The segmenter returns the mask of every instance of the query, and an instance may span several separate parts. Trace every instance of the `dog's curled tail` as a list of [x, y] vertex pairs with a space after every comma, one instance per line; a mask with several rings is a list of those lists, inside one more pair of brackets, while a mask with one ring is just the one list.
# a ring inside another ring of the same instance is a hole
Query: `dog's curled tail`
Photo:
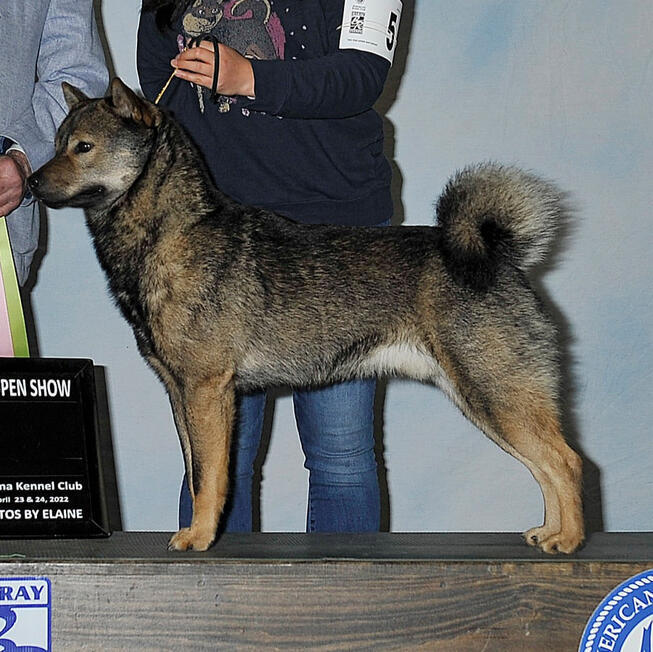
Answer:
[[516, 167], [487, 163], [468, 167], [454, 175], [445, 188], [436, 205], [437, 221], [441, 229], [441, 248], [447, 268], [457, 280], [478, 289], [484, 289], [493, 284], [498, 268], [507, 262], [521, 269], [525, 270], [541, 261], [547, 253], [565, 211], [563, 195], [554, 185]]

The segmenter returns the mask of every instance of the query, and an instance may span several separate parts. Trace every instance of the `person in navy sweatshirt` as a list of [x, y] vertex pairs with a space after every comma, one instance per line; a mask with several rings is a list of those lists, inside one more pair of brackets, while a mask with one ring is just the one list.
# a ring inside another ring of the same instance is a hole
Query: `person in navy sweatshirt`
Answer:
[[[383, 122], [372, 107], [383, 90], [391, 60], [373, 52], [340, 45], [342, 24], [349, 21], [343, 0], [144, 0], [138, 32], [137, 64], [141, 87], [148, 100], [156, 98], [175, 68], [176, 76], [160, 101], [187, 130], [201, 150], [217, 187], [238, 201], [270, 210], [299, 222], [364, 226], [388, 225], [392, 215], [391, 168], [383, 152]], [[375, 452], [374, 425], [375, 381], [357, 380], [314, 390], [293, 392], [295, 415], [309, 475], [307, 531], [330, 532], [378, 531], [380, 524], [380, 496]], [[266, 395], [262, 393], [241, 395], [232, 454], [232, 488], [222, 523], [225, 531], [251, 531], [254, 463], [260, 444]], [[192, 515], [190, 495], [184, 479], [179, 504], [180, 527], [189, 525]]]

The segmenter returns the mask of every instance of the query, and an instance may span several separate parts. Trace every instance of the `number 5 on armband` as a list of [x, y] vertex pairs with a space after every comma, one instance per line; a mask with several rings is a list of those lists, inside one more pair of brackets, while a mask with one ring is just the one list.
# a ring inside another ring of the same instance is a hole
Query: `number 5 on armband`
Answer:
[[399, 0], [345, 0], [343, 12], [341, 32], [339, 45], [340, 49], [353, 49], [372, 53], [387, 59], [392, 65], [397, 42], [397, 38], [403, 3]]

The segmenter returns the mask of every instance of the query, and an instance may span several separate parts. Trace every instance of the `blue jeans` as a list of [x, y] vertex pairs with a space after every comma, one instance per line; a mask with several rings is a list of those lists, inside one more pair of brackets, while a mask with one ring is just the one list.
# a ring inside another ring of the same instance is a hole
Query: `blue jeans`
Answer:
[[[306, 530], [310, 532], [353, 532], [378, 531], [380, 527], [380, 495], [375, 452], [374, 421], [375, 380], [355, 380], [314, 390], [293, 392], [294, 411], [309, 477], [308, 507]], [[258, 453], [261, 437], [266, 396], [262, 393], [241, 395], [232, 450], [231, 491], [222, 519], [225, 532], [244, 532], [252, 530], [252, 489], [255, 459]], [[185, 477], [179, 501], [179, 527], [188, 527], [192, 517], [192, 503]]]

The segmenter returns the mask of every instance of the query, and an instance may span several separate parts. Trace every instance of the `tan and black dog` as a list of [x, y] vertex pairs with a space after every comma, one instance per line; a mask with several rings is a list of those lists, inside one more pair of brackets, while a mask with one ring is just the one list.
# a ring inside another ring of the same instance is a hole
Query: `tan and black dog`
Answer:
[[116, 78], [107, 98], [89, 99], [73, 87], [63, 84], [70, 112], [57, 134], [55, 157], [29, 179], [32, 192], [50, 207], [83, 206], [100, 263], [107, 274], [110, 290], [133, 329], [140, 350], [166, 386], [172, 405], [194, 501], [192, 525], [173, 535], [170, 548], [204, 550], [212, 544], [228, 490], [228, 461], [234, 411], [234, 392], [277, 385], [316, 386], [357, 376], [400, 374], [440, 386], [469, 419], [501, 447], [525, 464], [539, 483], [546, 503], [544, 524], [525, 533], [526, 542], [548, 552], [574, 552], [584, 539], [581, 499], [581, 461], [565, 442], [559, 424], [559, 357], [555, 329], [525, 274], [546, 253], [562, 211], [560, 194], [552, 185], [515, 168], [488, 164], [471, 167], [454, 176], [437, 202], [438, 227], [351, 228], [301, 225], [230, 199], [212, 185], [197, 151], [179, 126], [160, 108], [139, 98]]

